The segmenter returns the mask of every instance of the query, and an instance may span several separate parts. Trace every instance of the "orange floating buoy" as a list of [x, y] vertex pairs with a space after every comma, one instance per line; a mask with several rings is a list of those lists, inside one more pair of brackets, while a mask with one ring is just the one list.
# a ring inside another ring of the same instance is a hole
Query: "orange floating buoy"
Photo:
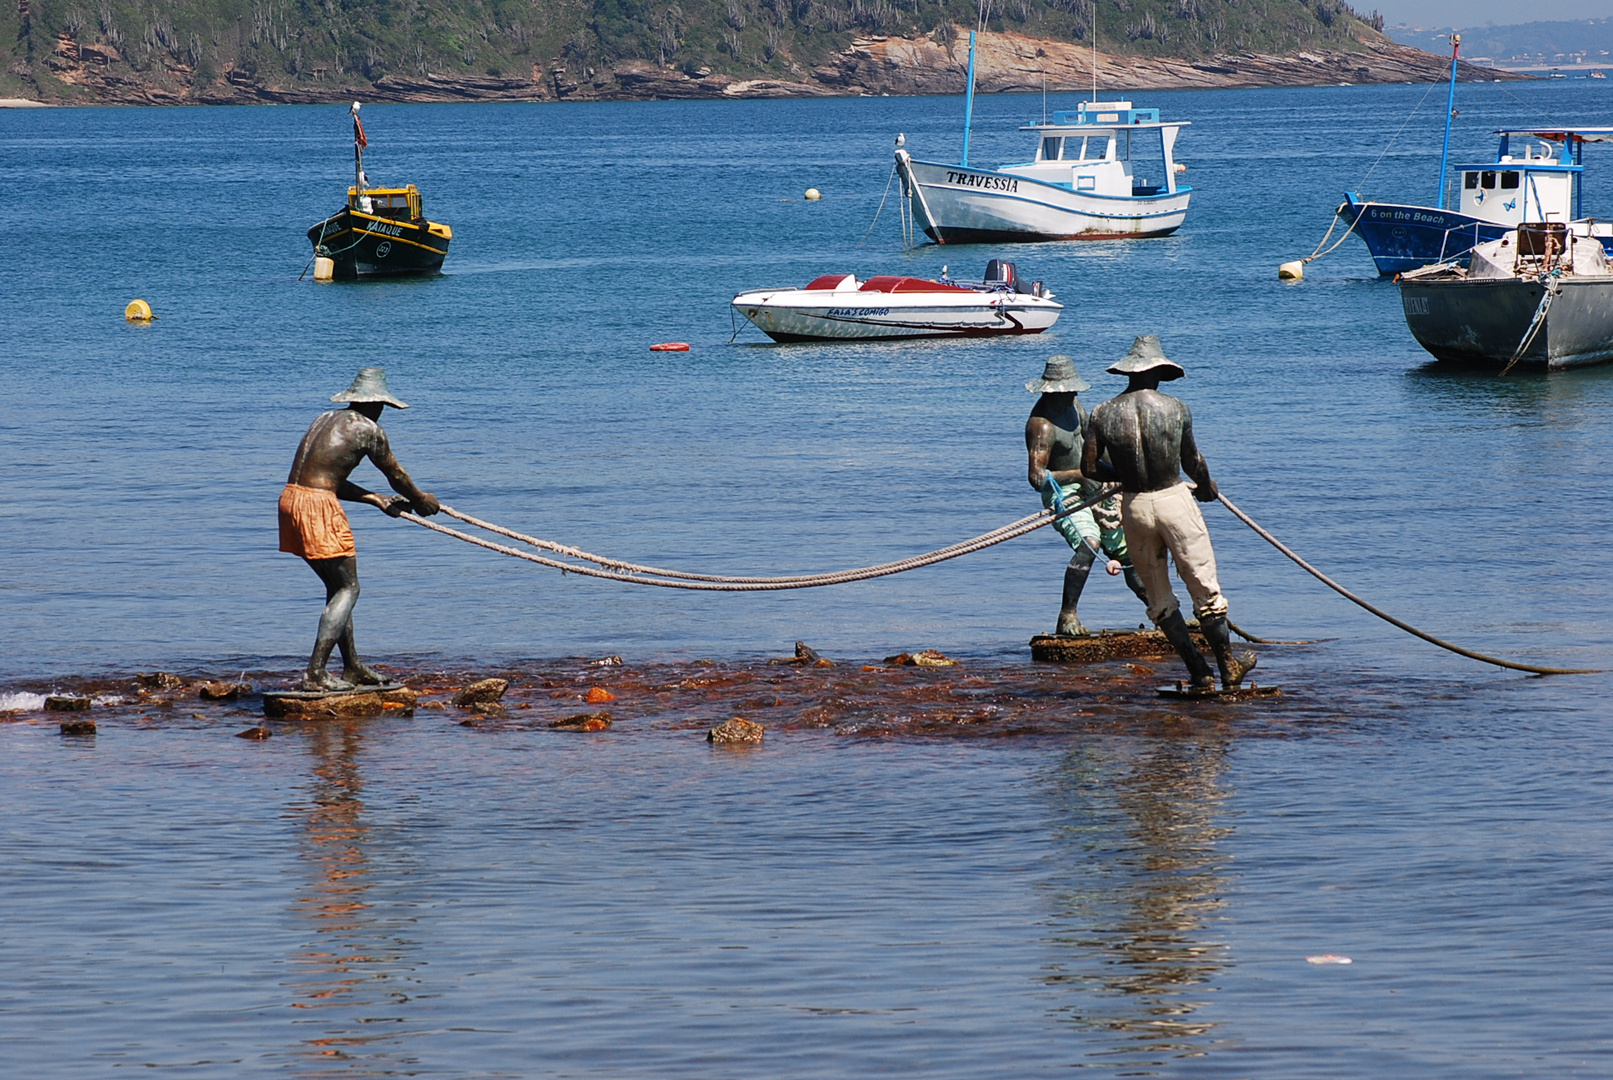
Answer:
[[650, 346], [651, 351], [673, 351], [682, 352], [690, 350], [690, 344], [681, 342], [669, 342], [667, 343], [661, 343]]

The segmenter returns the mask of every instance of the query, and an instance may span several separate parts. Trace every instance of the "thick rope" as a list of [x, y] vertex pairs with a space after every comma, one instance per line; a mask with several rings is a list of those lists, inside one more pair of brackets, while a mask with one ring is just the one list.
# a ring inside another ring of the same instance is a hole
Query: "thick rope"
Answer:
[[1045, 510], [972, 539], [903, 560], [854, 569], [809, 575], [777, 577], [734, 577], [695, 574], [633, 564], [519, 534], [442, 506], [442, 512], [466, 522], [541, 548], [596, 563], [607, 569], [583, 566], [525, 552], [448, 527], [406, 511], [398, 516], [421, 526], [481, 547], [569, 573], [629, 583], [701, 591], [773, 591], [834, 585], [892, 575], [956, 558], [1022, 536], [1059, 518], [1091, 506], [1115, 494], [1108, 488], [1055, 514]]
[[1317, 644], [1321, 643], [1321, 639], [1289, 640], [1267, 639], [1251, 635], [1229, 619], [1228, 625], [1232, 631], [1245, 640], [1255, 644], [1278, 645], [1288, 645], [1292, 646]]
[[1367, 611], [1397, 627], [1432, 644], [1468, 658], [1500, 667], [1543, 675], [1602, 673], [1603, 669], [1572, 669], [1526, 665], [1490, 656], [1463, 648], [1420, 630], [1380, 609], [1346, 589], [1304, 560], [1232, 503], [1222, 494], [1217, 498], [1231, 513], [1283, 554], [1324, 584]]
[[1544, 290], [1543, 296], [1524, 335], [1515, 351], [1500, 372], [1499, 377], [1506, 377], [1532, 345], [1541, 327], [1545, 325], [1545, 320], [1554, 299], [1561, 287], [1555, 279], [1556, 271], [1540, 275]]

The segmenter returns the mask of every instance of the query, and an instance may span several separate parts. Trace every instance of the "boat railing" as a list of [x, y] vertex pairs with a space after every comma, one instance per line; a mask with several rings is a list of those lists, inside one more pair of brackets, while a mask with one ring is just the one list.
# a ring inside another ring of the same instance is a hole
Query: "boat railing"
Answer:
[[1479, 232], [1479, 221], [1474, 221], [1463, 225], [1445, 229], [1437, 263], [1443, 263], [1447, 261], [1446, 254], [1453, 233], [1462, 233], [1471, 228], [1473, 235], [1472, 242], [1468, 245], [1469, 249], [1482, 241]]

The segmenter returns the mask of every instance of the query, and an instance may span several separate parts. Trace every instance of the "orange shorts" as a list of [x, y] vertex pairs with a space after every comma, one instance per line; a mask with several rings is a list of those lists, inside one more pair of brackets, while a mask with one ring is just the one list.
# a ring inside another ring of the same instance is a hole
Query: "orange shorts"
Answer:
[[310, 559], [324, 559], [355, 556], [356, 549], [349, 522], [334, 492], [287, 483], [279, 499], [279, 550]]

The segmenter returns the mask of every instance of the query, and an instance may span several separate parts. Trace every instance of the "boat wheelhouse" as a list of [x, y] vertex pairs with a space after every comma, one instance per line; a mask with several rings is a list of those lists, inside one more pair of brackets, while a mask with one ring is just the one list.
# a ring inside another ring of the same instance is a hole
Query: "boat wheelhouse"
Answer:
[[900, 147], [895, 155], [914, 220], [935, 243], [977, 243], [1166, 236], [1180, 227], [1185, 218], [1192, 188], [1178, 183], [1174, 147], [1184, 121], [1162, 122], [1157, 108], [1136, 108], [1130, 101], [1087, 101], [1073, 111], [1054, 112], [1052, 120], [1022, 126], [1037, 137], [1034, 160], [987, 170], [951, 165], [914, 160]]
[[1498, 240], [1524, 223], [1551, 222], [1566, 224], [1577, 235], [1596, 238], [1613, 252], [1613, 225], [1584, 218], [1581, 206], [1584, 143], [1613, 140], [1613, 128], [1499, 130], [1499, 145], [1494, 161], [1453, 166], [1449, 183], [1454, 185], [1454, 198], [1442, 197], [1437, 207], [1367, 201], [1351, 191], [1338, 211], [1367, 245], [1380, 274], [1388, 277], [1427, 265], [1463, 258], [1474, 245]]

